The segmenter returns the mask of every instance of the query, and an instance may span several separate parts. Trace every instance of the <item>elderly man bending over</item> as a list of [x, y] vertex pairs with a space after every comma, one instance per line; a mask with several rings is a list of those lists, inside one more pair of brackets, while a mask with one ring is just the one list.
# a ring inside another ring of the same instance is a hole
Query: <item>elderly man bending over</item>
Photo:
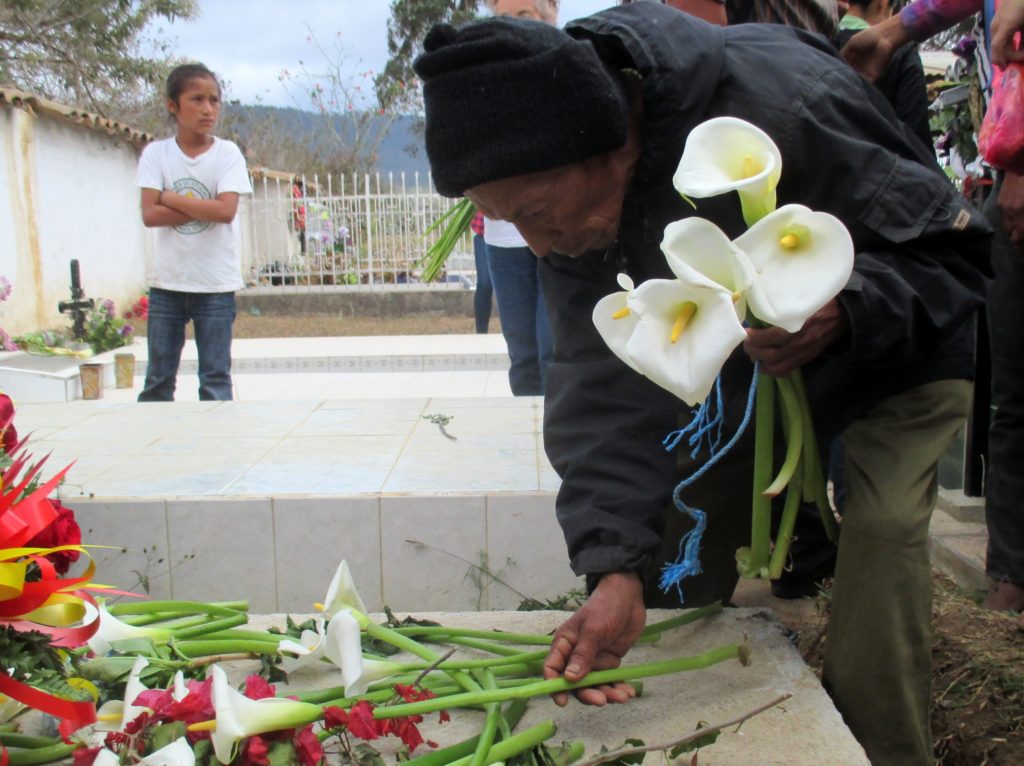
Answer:
[[[751, 358], [773, 375], [804, 369], [820, 445], [842, 434], [846, 447], [848, 494], [840, 541], [823, 682], [875, 764], [929, 764], [930, 599], [927, 530], [936, 492], [936, 463], [967, 412], [971, 386], [973, 316], [984, 295], [988, 227], [944, 179], [919, 143], [910, 140], [883, 99], [818, 37], [773, 24], [718, 28], [656, 3], [634, 3], [573, 22], [563, 31], [529, 20], [498, 18], [430, 31], [415, 67], [424, 84], [427, 150], [439, 192], [469, 197], [486, 216], [514, 222], [539, 260], [556, 345], [545, 400], [544, 440], [549, 458], [563, 479], [556, 506], [574, 571], [587, 577], [590, 599], [557, 632], [545, 673], [577, 680], [592, 669], [615, 667], [637, 638], [648, 605], [665, 602], [650, 583], [685, 523], [670, 504], [673, 486], [696, 468], [690, 460], [664, 451], [661, 438], [691, 418], [686, 405], [632, 370], [608, 350], [590, 320], [596, 301], [617, 290], [620, 271], [638, 284], [649, 278], [673, 278], [659, 247], [666, 224], [694, 214], [710, 219], [733, 239], [746, 229], [735, 194], [699, 200], [696, 214], [670, 182], [692, 128], [711, 117], [732, 116], [757, 125], [777, 143], [783, 159], [777, 204], [797, 203], [837, 216], [850, 231], [856, 248], [854, 273], [843, 291], [793, 335], [778, 328], [752, 329], [721, 372], [731, 427], [736, 428], [751, 376]], [[749, 438], [698, 481], [688, 502], [709, 512], [702, 556], [705, 574], [684, 583], [687, 607], [730, 598], [737, 577], [733, 556], [749, 529], [751, 486]], [[580, 691], [584, 702], [625, 701], [629, 694], [622, 686]]]

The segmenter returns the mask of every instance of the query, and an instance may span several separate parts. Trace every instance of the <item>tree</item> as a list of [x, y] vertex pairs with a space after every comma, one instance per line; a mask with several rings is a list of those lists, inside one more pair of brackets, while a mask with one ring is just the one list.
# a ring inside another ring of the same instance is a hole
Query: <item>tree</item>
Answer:
[[[148, 24], [161, 18], [170, 21], [192, 18], [196, 12], [196, 0], [4, 0], [0, 5], [0, 82], [53, 99], [76, 104], [106, 115], [111, 113], [113, 104], [136, 101], [138, 94], [159, 87], [168, 69], [167, 56], [153, 58], [142, 54], [143, 35]], [[167, 53], [166, 45], [156, 44], [156, 53]]]
[[393, 0], [391, 6], [391, 16], [388, 23], [388, 45], [389, 59], [383, 71], [375, 80], [377, 96], [383, 108], [401, 111], [419, 111], [419, 90], [414, 84], [417, 80], [412, 68], [412, 62], [421, 51], [423, 38], [433, 24], [445, 22], [456, 25], [475, 19], [482, 4], [481, 0]]

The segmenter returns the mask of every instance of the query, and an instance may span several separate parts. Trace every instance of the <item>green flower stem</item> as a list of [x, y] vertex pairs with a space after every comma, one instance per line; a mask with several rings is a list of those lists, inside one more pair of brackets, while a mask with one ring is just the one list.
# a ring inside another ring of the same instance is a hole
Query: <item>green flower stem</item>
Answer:
[[7, 753], [9, 766], [31, 766], [61, 760], [70, 756], [81, 745], [77, 744], [66, 744], [63, 742], [45, 747], [20, 749], [9, 749]]
[[772, 498], [776, 497], [789, 483], [803, 452], [803, 443], [804, 431], [801, 419], [801, 409], [797, 400], [797, 396], [791, 381], [785, 378], [775, 378], [782, 406], [782, 412], [787, 424], [786, 431], [787, 448], [783, 464], [773, 482], [764, 490], [764, 494]]
[[804, 431], [804, 457], [805, 467], [803, 480], [805, 497], [814, 501], [817, 506], [829, 540], [833, 542], [837, 542], [839, 530], [827, 496], [825, 479], [821, 464], [820, 455], [811, 412], [801, 371], [797, 370], [789, 376], [792, 381], [798, 397], [798, 401], [801, 408]]
[[751, 540], [750, 553], [743, 574], [748, 577], [758, 577], [769, 564], [772, 498], [763, 493], [770, 483], [773, 463], [775, 377], [759, 372], [755, 406], [755, 442]]
[[[388, 701], [394, 697], [393, 683], [413, 682], [419, 675], [418, 673], [407, 677], [394, 677], [376, 683], [387, 685], [379, 688], [371, 687], [371, 691], [357, 697], [344, 697], [344, 686], [294, 693], [289, 690], [287, 696], [306, 702], [347, 709], [361, 700], [367, 700], [375, 703]], [[440, 697], [458, 692], [462, 687], [446, 679], [433, 680], [428, 676], [417, 685], [428, 690]], [[536, 683], [536, 678], [498, 678], [498, 688], [511, 688]]]
[[234, 612], [232, 616], [224, 617], [199, 625], [177, 630], [171, 632], [172, 637], [176, 640], [185, 640], [205, 635], [244, 624], [248, 621], [248, 616], [244, 613]]
[[793, 482], [787, 487], [785, 502], [769, 566], [769, 579], [776, 579], [780, 577], [787, 562], [794, 526], [803, 496], [801, 482], [801, 474], [803, 469], [802, 464], [797, 466], [793, 475]]
[[[441, 656], [437, 653], [416, 641], [388, 627], [374, 623], [364, 615], [352, 610], [353, 614], [366, 632], [368, 636], [384, 641], [398, 648], [423, 659], [430, 663], [436, 662]], [[480, 691], [479, 685], [467, 674], [463, 670], [448, 671], [449, 677], [468, 692]]]
[[115, 616], [128, 615], [151, 615], [157, 613], [168, 615], [183, 614], [204, 614], [220, 616], [230, 616], [238, 614], [240, 610], [209, 603], [186, 601], [149, 601], [145, 602], [126, 602], [112, 605], [106, 608], [109, 613]]
[[150, 615], [142, 615], [120, 618], [124, 623], [138, 627], [154, 626], [169, 630], [182, 629], [205, 624], [217, 618], [206, 614], [186, 616], [182, 617], [164, 613], [158, 613]]
[[453, 628], [440, 626], [410, 626], [393, 629], [398, 633], [407, 636], [426, 637], [443, 640], [452, 637], [476, 638], [486, 640], [529, 645], [550, 645], [553, 637], [535, 634]]
[[62, 739], [42, 736], [34, 736], [10, 732], [4, 732], [0, 734], [0, 744], [6, 747], [27, 748], [40, 748], [60, 744]]
[[[501, 761], [505, 761], [518, 754], [532, 749], [554, 736], [557, 730], [552, 720], [548, 720], [498, 743], [492, 747], [483, 760], [484, 766]], [[449, 766], [470, 766], [472, 756], [467, 756], [450, 762]]]
[[642, 638], [656, 639], [664, 632], [710, 617], [722, 611], [723, 607], [719, 601], [700, 608], [689, 610], [684, 614], [655, 623], [646, 626], [641, 633]]
[[[487, 761], [487, 757], [494, 743], [498, 728], [498, 720], [501, 715], [500, 702], [491, 702], [486, 707], [486, 717], [476, 746], [469, 762], [470, 766], [484, 766]], [[497, 689], [493, 674], [484, 669], [481, 673], [481, 685], [484, 690], [493, 691]]]
[[[445, 766], [452, 761], [473, 754], [479, 735], [445, 748], [433, 751], [407, 761], [405, 766]], [[515, 729], [525, 712], [527, 704], [525, 700], [513, 700], [506, 706], [501, 718], [508, 730]]]
[[434, 699], [374, 709], [374, 717], [380, 719], [425, 714], [456, 707], [478, 706], [492, 702], [526, 698], [563, 692], [585, 687], [616, 683], [703, 668], [735, 657], [745, 664], [749, 662], [749, 649], [743, 645], [732, 644], [719, 647], [698, 655], [592, 672], [578, 682], [570, 682], [562, 678], [540, 681], [513, 688], [505, 688], [452, 695], [442, 699]]
[[546, 658], [548, 651], [538, 651], [509, 656], [471, 660], [447, 660], [435, 666], [423, 663], [399, 663], [402, 672], [409, 672], [434, 667], [439, 670], [466, 670], [488, 668], [496, 672], [508, 675], [518, 674], [524, 669], [528, 671]]
[[239, 654], [276, 655], [278, 650], [276, 645], [260, 641], [232, 640], [222, 639], [218, 640], [173, 640], [173, 647], [181, 656], [193, 659], [208, 655]]
[[496, 655], [509, 657], [521, 654], [521, 649], [511, 646], [502, 645], [471, 638], [456, 637], [452, 636], [444, 640], [444, 643], [454, 645], [461, 646], [491, 653]]
[[276, 645], [291, 637], [281, 634], [240, 629], [231, 628], [204, 635], [204, 640], [239, 640], [264, 642], [270, 644]]

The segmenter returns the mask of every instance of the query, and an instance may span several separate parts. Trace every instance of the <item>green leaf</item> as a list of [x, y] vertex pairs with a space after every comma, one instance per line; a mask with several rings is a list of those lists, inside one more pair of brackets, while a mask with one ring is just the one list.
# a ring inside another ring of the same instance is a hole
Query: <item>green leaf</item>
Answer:
[[353, 748], [354, 762], [360, 766], [386, 766], [386, 762], [376, 749], [366, 743], [360, 743]]
[[291, 740], [280, 740], [270, 743], [268, 751], [268, 759], [270, 766], [300, 766], [300, 762], [294, 746]]
[[186, 735], [187, 729], [187, 725], [182, 721], [176, 721], [154, 727], [150, 731], [149, 741], [150, 745], [149, 752], [152, 752], [165, 746]]
[[[643, 763], [646, 753], [635, 753], [633, 754], [625, 755], [605, 763], [621, 766], [634, 766]], [[624, 741], [616, 750], [637, 748], [645, 745], [644, 741], [639, 739], [629, 738]], [[603, 754], [609, 752], [607, 748], [602, 745], [601, 752]]]
[[[668, 756], [670, 759], [674, 759], [685, 753], [696, 751], [703, 747], [710, 746], [716, 742], [721, 733], [721, 730], [715, 730], [704, 735], [692, 741], [677, 746], [669, 751]], [[700, 722], [698, 725], [698, 730], [707, 726], [707, 722]]]

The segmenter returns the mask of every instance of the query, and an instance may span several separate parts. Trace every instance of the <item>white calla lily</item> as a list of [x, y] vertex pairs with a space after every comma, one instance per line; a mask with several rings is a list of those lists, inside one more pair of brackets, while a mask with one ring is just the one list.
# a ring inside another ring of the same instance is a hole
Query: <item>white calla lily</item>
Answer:
[[186, 738], [182, 737], [146, 756], [139, 763], [147, 766], [195, 766], [195, 755]]
[[278, 652], [296, 655], [292, 657], [287, 657], [282, 660], [281, 667], [287, 673], [291, 673], [300, 668], [316, 664], [324, 657], [325, 639], [324, 618], [318, 617], [315, 621], [315, 630], [303, 630], [298, 642], [289, 639], [283, 640], [278, 644]]
[[745, 331], [737, 317], [731, 292], [709, 282], [689, 283], [678, 280], [648, 280], [635, 290], [627, 302], [639, 320], [625, 351], [645, 376], [692, 406], [699, 404], [707, 397], [724, 362], [735, 348], [745, 337]]
[[732, 293], [738, 317], [742, 320], [747, 312], [745, 294], [754, 280], [754, 268], [744, 252], [738, 249], [723, 231], [712, 222], [702, 218], [691, 217], [671, 223], [666, 227], [661, 245], [670, 269], [681, 281], [698, 283], [708, 279]]
[[355, 610], [362, 614], [366, 614], [367, 610], [355, 586], [347, 561], [342, 560], [330, 584], [321, 609], [329, 618], [341, 610], [347, 608]]
[[[212, 697], [216, 717], [211, 736], [216, 757], [222, 764], [229, 764], [237, 754], [237, 744], [244, 738], [257, 734], [303, 726], [316, 720], [321, 716], [322, 711], [320, 706], [283, 698], [250, 699], [231, 686], [225, 672], [219, 666], [213, 666], [211, 670], [213, 680]], [[198, 724], [189, 728], [196, 730], [206, 725]]]
[[364, 694], [371, 683], [401, 672], [401, 666], [396, 663], [365, 659], [362, 654], [360, 625], [349, 610], [344, 610], [335, 614], [328, 625], [324, 652], [325, 656], [341, 670], [345, 688], [345, 697], [351, 697]]
[[125, 686], [124, 700], [110, 700], [104, 703], [97, 711], [97, 721], [94, 725], [95, 731], [123, 731], [126, 725], [145, 712], [151, 712], [150, 708], [133, 704], [140, 693], [148, 690], [141, 678], [141, 673], [149, 663], [145, 657], [140, 656], [135, 661]]
[[173, 678], [172, 699], [177, 702], [181, 701], [190, 694], [184, 677], [183, 672], [179, 670], [175, 674]]
[[684, 196], [696, 198], [705, 198], [736, 190], [740, 198], [744, 219], [749, 227], [776, 208], [776, 188], [781, 175], [782, 165], [781, 155], [773, 140], [763, 130], [741, 119], [730, 117], [721, 117], [708, 120], [694, 128], [687, 137], [682, 157], [673, 179], [674, 186]]
[[165, 641], [170, 633], [165, 629], [133, 626], [123, 622], [109, 613], [104, 604], [100, 603], [98, 609], [85, 601], [85, 615], [83, 622], [87, 624], [95, 619], [98, 611], [99, 626], [96, 631], [87, 641], [89, 648], [98, 656], [103, 656], [111, 652], [111, 644], [116, 641], [140, 638], [148, 638], [158, 641]]
[[745, 252], [754, 266], [756, 277], [748, 295], [748, 303], [753, 314], [763, 321], [791, 332], [798, 332], [806, 320], [840, 292], [849, 280], [854, 260], [854, 247], [851, 236], [842, 222], [827, 213], [816, 212], [800, 205], [786, 205], [758, 222], [734, 242]]
[[606, 344], [619, 358], [636, 371], [643, 374], [626, 352], [626, 347], [639, 319], [627, 306], [628, 297], [634, 291], [634, 283], [626, 273], [620, 273], [616, 279], [624, 291], [612, 293], [598, 301], [592, 313], [593, 323]]

